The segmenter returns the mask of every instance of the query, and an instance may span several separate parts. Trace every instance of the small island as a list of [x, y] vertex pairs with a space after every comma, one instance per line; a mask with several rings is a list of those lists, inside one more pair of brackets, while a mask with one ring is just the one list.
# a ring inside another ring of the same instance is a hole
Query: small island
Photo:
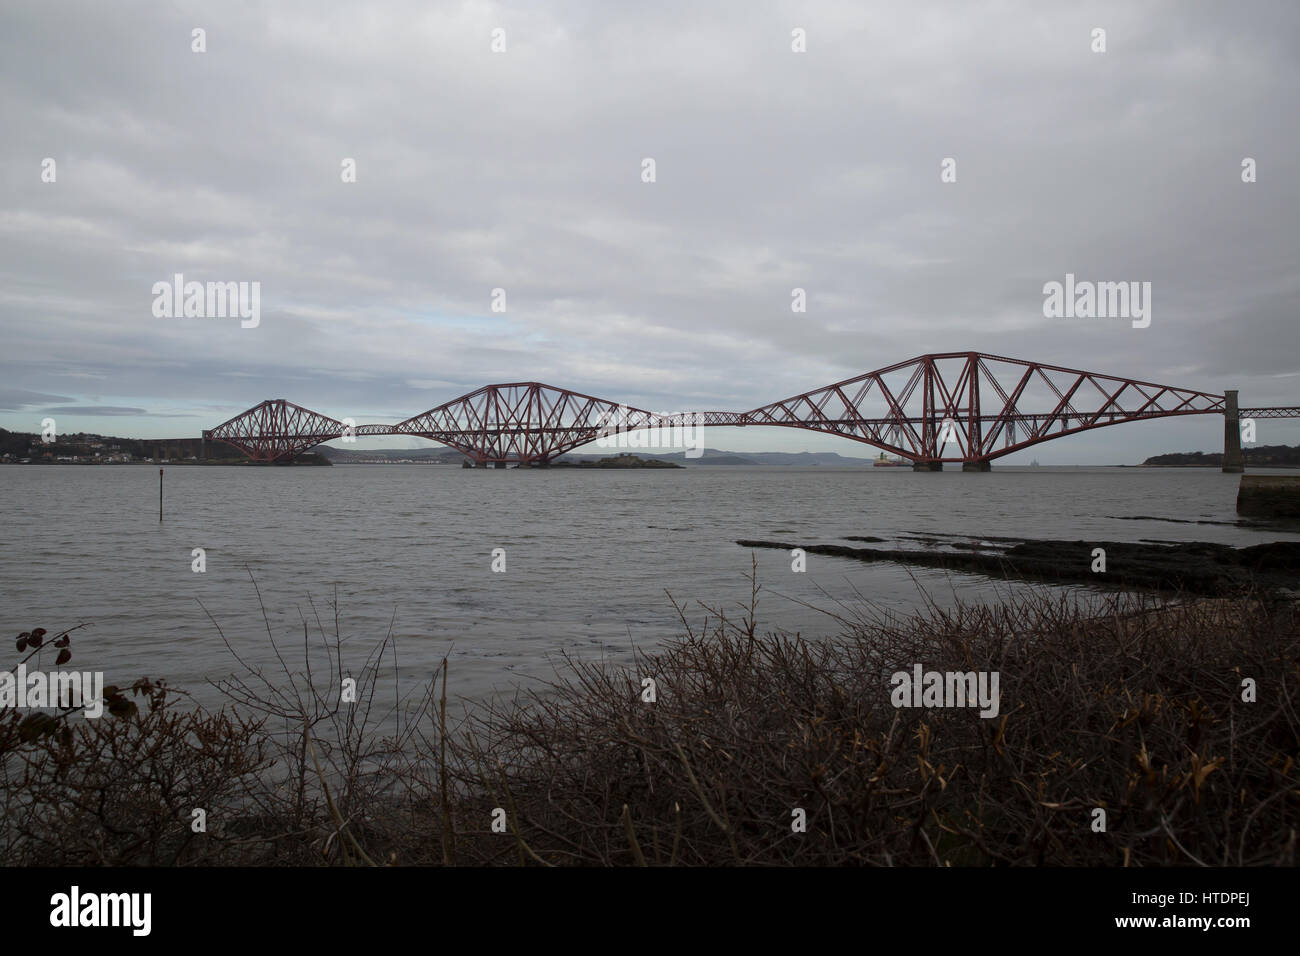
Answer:
[[[1243, 447], [1243, 459], [1246, 466], [1265, 467], [1300, 467], [1300, 446], [1275, 445], [1251, 446]], [[1147, 458], [1139, 467], [1190, 467], [1221, 468], [1223, 456], [1221, 452], [1208, 453], [1197, 451], [1196, 452], [1168, 453]]]
[[547, 467], [554, 468], [668, 468], [672, 469], [684, 467], [678, 464], [663, 460], [651, 458], [644, 458], [628, 453], [622, 453], [615, 456], [592, 460], [570, 461], [553, 461]]

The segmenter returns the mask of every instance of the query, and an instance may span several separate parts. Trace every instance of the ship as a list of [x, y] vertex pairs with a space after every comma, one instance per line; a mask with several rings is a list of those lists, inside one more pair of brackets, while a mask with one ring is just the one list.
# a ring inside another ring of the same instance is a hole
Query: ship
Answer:
[[905, 467], [909, 465], [909, 462], [901, 458], [889, 459], [883, 451], [878, 458], [873, 461], [873, 467]]

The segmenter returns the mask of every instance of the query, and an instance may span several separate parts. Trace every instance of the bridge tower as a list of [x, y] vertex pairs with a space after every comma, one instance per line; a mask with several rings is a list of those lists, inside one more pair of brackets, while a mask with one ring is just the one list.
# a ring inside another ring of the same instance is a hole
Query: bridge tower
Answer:
[[[983, 450], [983, 432], [980, 401], [979, 354], [971, 352], [968, 361], [967, 449], [970, 454]], [[991, 462], [986, 458], [963, 461], [962, 472], [991, 472]]]
[[922, 472], [939, 472], [943, 470], [943, 461], [936, 460], [938, 452], [937, 432], [934, 419], [935, 414], [934, 365], [932, 359], [928, 356], [923, 359], [922, 372], [922, 395], [921, 450], [923, 456], [913, 460], [912, 470]]
[[1241, 437], [1238, 406], [1238, 390], [1224, 390], [1224, 447], [1222, 469], [1223, 473], [1244, 473], [1244, 458], [1241, 446]]

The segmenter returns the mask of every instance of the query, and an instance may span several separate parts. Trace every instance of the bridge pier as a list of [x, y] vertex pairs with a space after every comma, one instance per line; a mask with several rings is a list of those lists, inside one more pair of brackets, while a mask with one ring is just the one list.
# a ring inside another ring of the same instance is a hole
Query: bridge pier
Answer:
[[503, 469], [507, 468], [507, 463], [503, 461], [497, 461], [493, 463], [494, 469]]
[[980, 460], [978, 461], [969, 461], [962, 464], [962, 472], [991, 472], [991, 463], [987, 460]]
[[915, 472], [941, 472], [943, 469], [943, 461], [914, 461], [911, 468]]
[[475, 463], [475, 468], [487, 468], [489, 463], [486, 461], [479, 461]]
[[1238, 390], [1224, 390], [1224, 447], [1222, 469], [1223, 473], [1244, 473], [1244, 458], [1241, 446], [1241, 438], [1238, 405]]

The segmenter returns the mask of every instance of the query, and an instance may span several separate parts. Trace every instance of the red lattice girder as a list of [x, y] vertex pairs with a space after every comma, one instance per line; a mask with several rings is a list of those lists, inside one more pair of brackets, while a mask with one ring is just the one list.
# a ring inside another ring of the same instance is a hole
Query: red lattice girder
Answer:
[[759, 408], [745, 414], [750, 423], [789, 426], [835, 434], [872, 445], [918, 461], [972, 462], [990, 460], [1048, 439], [1121, 422], [1177, 415], [1223, 413], [1223, 396], [982, 353], [966, 352], [922, 356]]
[[[614, 427], [629, 431], [646, 428], [680, 429], [696, 422], [711, 426], [775, 425], [838, 435], [920, 462], [984, 462], [1044, 441], [1104, 426], [1162, 417], [1225, 413], [1225, 396], [971, 351], [924, 355], [745, 412], [712, 411], [663, 415], [537, 382], [489, 385], [394, 425], [358, 425], [354, 435], [416, 435], [456, 448], [478, 462], [540, 463], [593, 441]], [[232, 444], [259, 461], [282, 461], [345, 433], [344, 423], [280, 399], [261, 403], [203, 435]], [[1272, 407], [1240, 410], [1241, 418], [1300, 417], [1300, 408]]]
[[265, 401], [209, 431], [204, 431], [204, 438], [222, 441], [240, 449], [257, 461], [273, 461], [288, 460], [322, 442], [343, 436], [345, 429], [344, 423], [281, 399]]
[[571, 449], [593, 441], [614, 427], [627, 431], [649, 428], [682, 428], [687, 414], [662, 415], [536, 382], [489, 385], [394, 426], [394, 433], [416, 435], [454, 447], [480, 462], [546, 462]]

